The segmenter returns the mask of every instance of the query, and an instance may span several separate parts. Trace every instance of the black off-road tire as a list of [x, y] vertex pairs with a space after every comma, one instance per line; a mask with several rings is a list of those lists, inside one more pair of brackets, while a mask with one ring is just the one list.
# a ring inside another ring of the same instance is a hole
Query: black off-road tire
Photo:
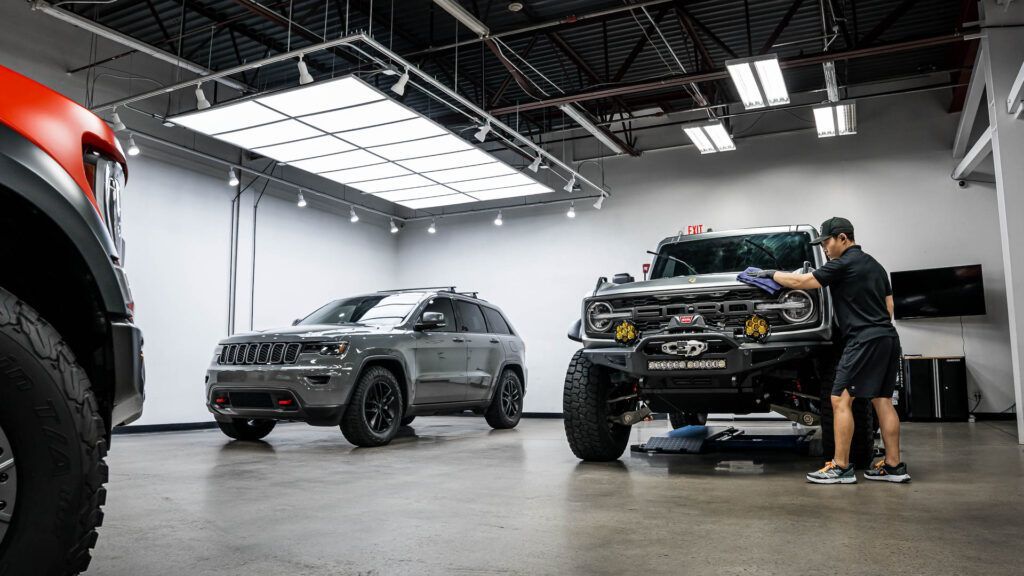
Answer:
[[707, 413], [681, 412], [671, 412], [669, 416], [670, 423], [673, 429], [676, 429], [691, 425], [702, 426], [706, 424], [707, 418]]
[[16, 482], [14, 505], [4, 506], [12, 518], [0, 547], [0, 575], [64, 576], [77, 574], [87, 569], [102, 521], [108, 470], [104, 460], [107, 451], [106, 430], [89, 379], [58, 332], [26, 304], [0, 287], [0, 424], [10, 443], [10, 454], [0, 455], [0, 461], [14, 460], [13, 467], [6, 469], [6, 482]]
[[[397, 379], [391, 371], [381, 366], [373, 366], [362, 373], [351, 396], [340, 426], [343, 436], [351, 443], [360, 447], [374, 447], [386, 445], [394, 438], [401, 424], [401, 415], [403, 408], [402, 391]], [[397, 403], [393, 407], [394, 412], [390, 425], [384, 430], [374, 430], [366, 414], [366, 404], [374, 389], [379, 384], [394, 394]]]
[[401, 426], [405, 427], [410, 426], [413, 421], [415, 420], [416, 416], [405, 416], [401, 421]]
[[224, 434], [234, 439], [242, 441], [256, 441], [265, 437], [273, 430], [276, 425], [276, 421], [271, 419], [251, 419], [237, 418], [227, 422], [217, 421], [219, 427]]
[[523, 399], [524, 395], [521, 379], [512, 369], [505, 369], [499, 377], [498, 384], [491, 402], [484, 415], [487, 423], [494, 429], [510, 429], [516, 427], [522, 417]]
[[[855, 398], [852, 407], [854, 422], [854, 432], [850, 449], [850, 462], [858, 469], [866, 469], [870, 467], [874, 454], [874, 441], [875, 423], [873, 407], [868, 399]], [[816, 360], [815, 367], [821, 387], [820, 391], [821, 401], [820, 408], [822, 457], [827, 461], [833, 459], [835, 454], [834, 416], [831, 400], [831, 392], [834, 381], [837, 358], [825, 357]]]
[[573, 453], [582, 460], [606, 462], [618, 459], [626, 449], [631, 427], [610, 422], [608, 401], [612, 386], [606, 371], [589, 361], [581, 350], [575, 353], [569, 364], [564, 384], [563, 403], [563, 420], [567, 439]]

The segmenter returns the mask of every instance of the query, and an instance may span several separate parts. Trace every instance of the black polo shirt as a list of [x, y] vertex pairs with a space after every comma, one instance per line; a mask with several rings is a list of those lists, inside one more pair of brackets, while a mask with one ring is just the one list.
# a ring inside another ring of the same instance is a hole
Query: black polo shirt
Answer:
[[864, 341], [879, 337], [896, 335], [886, 304], [886, 297], [893, 295], [888, 273], [874, 258], [864, 252], [858, 244], [849, 248], [838, 258], [830, 261], [811, 273], [823, 287], [829, 287], [836, 316], [842, 337], [847, 342]]

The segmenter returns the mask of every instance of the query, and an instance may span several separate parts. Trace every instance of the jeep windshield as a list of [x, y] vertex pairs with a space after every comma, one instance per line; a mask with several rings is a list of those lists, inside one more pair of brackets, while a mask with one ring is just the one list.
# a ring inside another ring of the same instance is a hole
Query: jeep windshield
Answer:
[[714, 238], [691, 238], [662, 246], [652, 265], [651, 279], [665, 278], [692, 274], [691, 270], [679, 260], [690, 265], [699, 274], [738, 273], [750, 267], [791, 271], [802, 267], [805, 261], [814, 261], [809, 235], [803, 231], [765, 234], [744, 234]]
[[425, 294], [417, 293], [383, 294], [357, 297], [334, 301], [317, 310], [298, 323], [299, 325], [348, 324], [355, 324], [379, 326], [393, 326], [402, 322], [416, 307]]

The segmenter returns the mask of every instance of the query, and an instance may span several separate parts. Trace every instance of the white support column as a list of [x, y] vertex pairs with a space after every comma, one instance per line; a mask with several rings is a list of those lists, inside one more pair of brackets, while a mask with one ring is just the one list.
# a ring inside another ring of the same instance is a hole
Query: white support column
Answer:
[[1024, 59], [1024, 29], [1017, 27], [998, 27], [1024, 24], [1024, 2], [1015, 2], [1008, 7], [995, 0], [983, 0], [982, 5], [986, 27], [982, 41], [985, 64], [986, 96], [992, 133], [992, 153], [994, 161], [998, 208], [1007, 297], [1010, 345], [1015, 394], [1019, 443], [1024, 444], [1024, 342], [1024, 161], [1024, 122], [1008, 114], [1006, 102], [1013, 83]]
[[967, 93], [964, 103], [953, 147], [953, 158], [959, 160], [963, 158], [970, 145], [969, 139], [978, 113], [983, 107], [982, 97], [986, 83], [986, 58], [983, 48], [978, 50]]

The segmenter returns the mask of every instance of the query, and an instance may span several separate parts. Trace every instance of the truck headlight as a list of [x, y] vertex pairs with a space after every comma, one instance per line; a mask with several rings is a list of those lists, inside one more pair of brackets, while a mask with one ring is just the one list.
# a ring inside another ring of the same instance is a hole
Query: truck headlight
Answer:
[[119, 163], [92, 152], [86, 152], [85, 157], [85, 164], [87, 173], [91, 178], [95, 198], [100, 211], [116, 250], [121, 264], [125, 262], [125, 244], [122, 227], [121, 195], [125, 179], [123, 168]]
[[780, 303], [789, 306], [780, 310], [782, 317], [787, 321], [791, 323], [800, 323], [809, 319], [814, 312], [813, 301], [810, 295], [803, 290], [791, 290], [783, 295], [780, 300]]
[[588, 329], [595, 332], [605, 332], [610, 328], [613, 318], [609, 316], [613, 313], [611, 306], [605, 302], [593, 302], [586, 308], [586, 321]]

